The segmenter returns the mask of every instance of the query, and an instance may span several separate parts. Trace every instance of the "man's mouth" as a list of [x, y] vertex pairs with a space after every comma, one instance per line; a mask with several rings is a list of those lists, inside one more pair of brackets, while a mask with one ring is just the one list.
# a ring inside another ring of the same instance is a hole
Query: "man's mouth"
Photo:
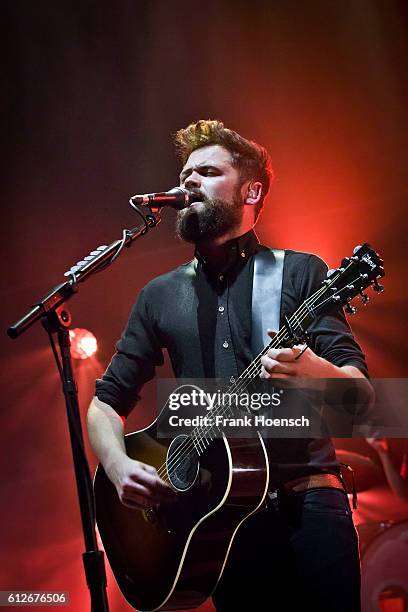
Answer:
[[203, 202], [203, 196], [199, 194], [190, 193], [189, 196], [189, 207], [192, 206], [197, 203]]

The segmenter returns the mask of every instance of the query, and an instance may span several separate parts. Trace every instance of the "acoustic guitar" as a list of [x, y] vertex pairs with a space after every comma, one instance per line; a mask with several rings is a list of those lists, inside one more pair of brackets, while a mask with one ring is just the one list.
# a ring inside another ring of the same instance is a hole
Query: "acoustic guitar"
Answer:
[[[242, 523], [250, 516], [264, 507], [269, 482], [268, 459], [264, 441], [260, 435], [245, 440], [226, 436], [222, 431], [215, 435], [213, 427], [196, 426], [189, 435], [183, 434], [168, 439], [157, 436], [161, 419], [168, 420], [169, 406], [167, 402], [155, 421], [147, 428], [125, 436], [126, 451], [131, 458], [154, 466], [161, 477], [179, 491], [178, 501], [158, 505], [142, 511], [125, 507], [120, 501], [116, 490], [100, 464], [97, 468], [94, 481], [97, 526], [113, 573], [123, 595], [134, 608], [145, 611], [186, 609], [200, 606], [213, 592], [222, 574], [234, 536]], [[352, 257], [343, 259], [338, 269], [329, 271], [326, 279], [315, 293], [306, 299], [275, 336], [227, 391], [232, 394], [242, 392], [246, 384], [259, 376], [261, 369], [260, 359], [269, 349], [293, 345], [319, 315], [344, 306], [347, 312], [355, 311], [350, 301], [360, 293], [364, 303], [369, 300], [363, 289], [370, 287], [380, 293], [384, 288], [377, 282], [384, 274], [383, 261], [368, 243], [355, 248]], [[212, 414], [226, 414], [230, 407], [220, 404], [213, 408]]]

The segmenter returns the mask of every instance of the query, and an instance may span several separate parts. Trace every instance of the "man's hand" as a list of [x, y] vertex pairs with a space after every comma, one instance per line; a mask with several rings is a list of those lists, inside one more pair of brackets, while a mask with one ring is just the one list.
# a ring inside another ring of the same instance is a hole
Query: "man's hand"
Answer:
[[90, 442], [95, 453], [101, 462], [109, 479], [114, 484], [121, 502], [129, 508], [142, 509], [161, 502], [167, 502], [176, 499], [177, 495], [173, 489], [159, 477], [154, 467], [132, 459], [127, 456], [124, 440], [124, 426], [121, 418], [112, 407], [95, 397], [92, 401], [88, 411], [87, 419]]
[[[272, 378], [285, 378], [292, 377], [311, 378], [315, 379], [322, 378], [364, 378], [364, 375], [354, 366], [347, 366], [338, 367], [323, 358], [319, 357], [313, 350], [308, 347], [304, 351], [305, 345], [297, 345], [291, 348], [269, 349], [265, 355], [261, 357], [262, 368], [260, 377], [265, 379]], [[271, 330], [268, 330], [268, 335], [272, 338], [277, 334]]]
[[[305, 378], [320, 378], [327, 375], [327, 365], [332, 365], [325, 360], [319, 357], [309, 348], [308, 348], [301, 354], [305, 347], [304, 345], [296, 345], [291, 348], [269, 349], [266, 355], [261, 357], [262, 370], [260, 376], [265, 379], [272, 378], [285, 378], [295, 376]], [[268, 330], [268, 335], [272, 338], [276, 335], [274, 331]]]
[[134, 509], [144, 509], [163, 502], [169, 502], [174, 501], [177, 497], [177, 493], [166, 483], [159, 477], [154, 467], [132, 459], [128, 457], [122, 457], [109, 466], [106, 470], [107, 475], [115, 486], [120, 500], [124, 506]]
[[299, 359], [297, 359], [304, 348], [304, 346], [297, 345], [292, 348], [273, 349], [269, 349], [266, 355], [261, 357], [262, 369], [260, 376], [265, 379], [272, 378], [284, 378], [292, 376], [316, 378], [321, 377], [322, 364], [320, 363], [321, 359], [309, 348], [306, 349]]

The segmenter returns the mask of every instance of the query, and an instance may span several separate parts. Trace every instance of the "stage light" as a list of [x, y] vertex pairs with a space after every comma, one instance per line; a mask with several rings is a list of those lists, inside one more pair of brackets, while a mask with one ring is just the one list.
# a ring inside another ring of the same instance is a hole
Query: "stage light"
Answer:
[[69, 331], [71, 343], [71, 354], [74, 359], [86, 359], [94, 355], [97, 349], [97, 341], [95, 336], [88, 330], [81, 328], [75, 328]]

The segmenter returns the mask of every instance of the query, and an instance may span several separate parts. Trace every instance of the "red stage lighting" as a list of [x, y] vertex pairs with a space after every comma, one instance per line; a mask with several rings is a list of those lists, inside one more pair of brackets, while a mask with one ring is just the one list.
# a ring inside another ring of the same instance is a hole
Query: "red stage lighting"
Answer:
[[70, 330], [71, 350], [72, 357], [75, 359], [86, 359], [94, 355], [97, 349], [97, 341], [95, 336], [88, 330], [80, 328], [77, 328]]

